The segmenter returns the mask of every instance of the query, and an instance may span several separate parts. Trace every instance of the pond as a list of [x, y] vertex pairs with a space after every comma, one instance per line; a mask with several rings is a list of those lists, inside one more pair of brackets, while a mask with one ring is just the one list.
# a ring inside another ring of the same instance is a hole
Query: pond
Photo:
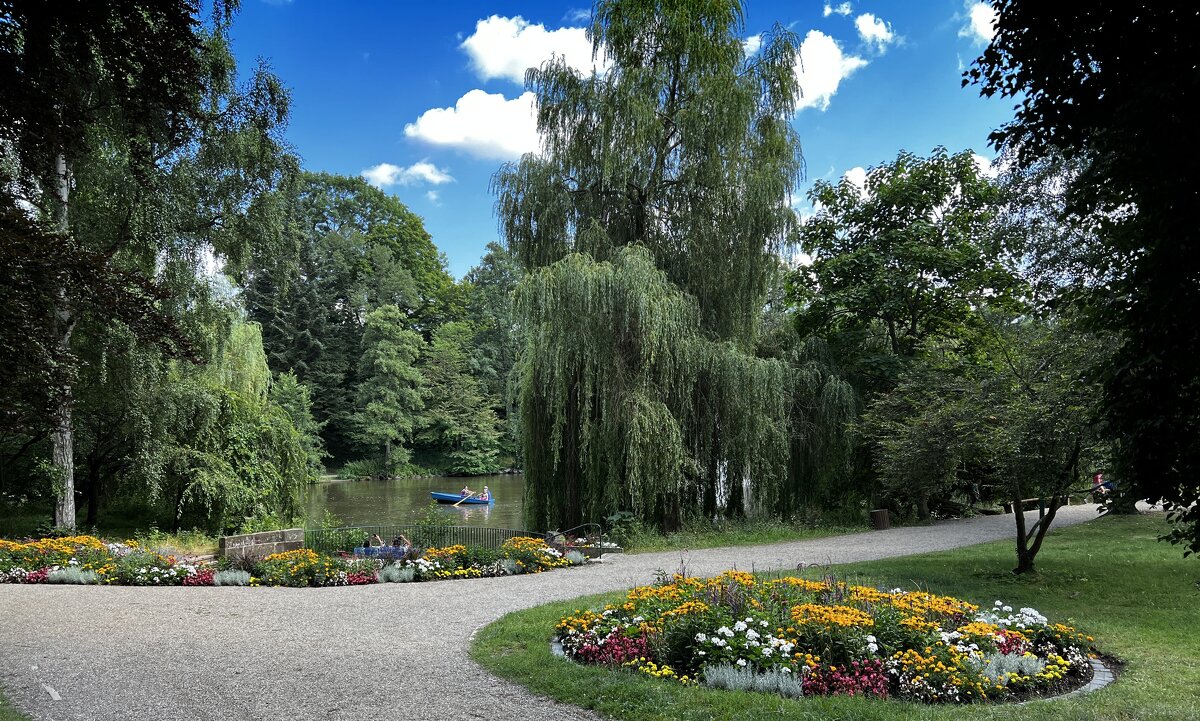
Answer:
[[328, 481], [308, 486], [306, 505], [310, 526], [318, 524], [327, 510], [348, 526], [415, 523], [431, 504], [431, 491], [457, 492], [465, 485], [478, 492], [487, 484], [495, 502], [490, 505], [438, 505], [438, 511], [452, 517], [453, 525], [504, 528], [518, 530], [537, 530], [524, 528], [523, 505], [524, 477], [518, 474], [469, 477], [431, 477], [396, 479], [385, 481]]

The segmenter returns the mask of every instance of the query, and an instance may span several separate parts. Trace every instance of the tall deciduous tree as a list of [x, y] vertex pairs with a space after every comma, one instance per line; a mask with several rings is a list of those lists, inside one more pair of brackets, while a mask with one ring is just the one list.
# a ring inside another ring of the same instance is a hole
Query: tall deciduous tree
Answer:
[[[278, 135], [287, 116], [288, 96], [275, 77], [260, 65], [246, 86], [237, 85], [235, 64], [225, 36], [233, 8], [219, 1], [212, 8], [212, 22], [201, 28], [198, 6], [187, 2], [148, 3], [129, 0], [112, 3], [6, 3], [2, 8], [0, 74], [15, 93], [0, 115], [0, 130], [13, 155], [3, 187], [7, 202], [23, 203], [54, 223], [58, 244], [95, 266], [95, 272], [80, 279], [60, 273], [51, 325], [59, 359], [71, 369], [76, 346], [103, 345], [114, 323], [122, 323], [139, 337], [176, 354], [190, 345], [218, 343], [224, 334], [210, 323], [223, 313], [211, 300], [215, 289], [197, 270], [205, 258], [219, 257], [234, 275], [240, 270], [250, 245], [268, 243], [277, 235], [270, 192], [293, 167]], [[69, 372], [54, 396], [52, 453], [60, 487], [55, 517], [60, 525], [74, 525], [73, 390]], [[105, 281], [116, 280], [118, 293], [103, 290]], [[203, 347], [191, 355], [195, 360], [212, 354]]]
[[[129, 152], [138, 168], [153, 166], [155, 146], [174, 147], [183, 141], [189, 115], [196, 110], [201, 85], [200, 40], [193, 14], [199, 9], [185, 2], [162, 3], [128, 0], [110, 3], [67, 2], [50, 3], [15, 1], [0, 6], [0, 82], [7, 90], [0, 114], [0, 136], [15, 153], [15, 177], [4, 178], [6, 196], [15, 190], [36, 205], [63, 239], [71, 233], [71, 208], [76, 164], [95, 148], [96, 139], [106, 135], [123, 151]], [[71, 386], [68, 380], [57, 390], [51, 437], [60, 490], [54, 518], [58, 525], [75, 526], [74, 459]], [[68, 359], [79, 310], [65, 285], [58, 288], [54, 312], [54, 334], [59, 356]]]
[[[494, 178], [502, 234], [524, 269], [551, 268], [532, 282], [525, 305], [529, 334], [521, 392], [531, 522], [567, 525], [634, 502], [667, 529], [678, 524], [684, 507], [741, 514], [746, 482], [769, 486], [781, 476], [786, 435], [780, 365], [751, 357], [765, 292], [794, 219], [787, 200], [801, 170], [799, 143], [790, 122], [797, 98], [794, 35], [780, 29], [768, 34], [759, 53], [747, 58], [742, 43], [743, 6], [735, 0], [691, 4], [648, 0], [603, 0], [596, 4], [590, 34], [597, 55], [611, 63], [606, 72], [583, 77], [558, 58], [528, 72], [527, 83], [535, 95], [543, 152], [502, 168]], [[696, 366], [703, 378], [681, 389], [665, 376], [642, 372], [642, 386], [616, 387], [610, 372], [633, 367], [648, 347], [665, 363], [682, 362], [688, 338], [677, 319], [659, 330], [629, 326], [635, 316], [650, 316], [649, 303], [681, 292], [699, 315], [696, 333], [721, 345]], [[535, 339], [570, 335], [584, 346], [548, 354]], [[626, 440], [624, 462], [608, 464], [599, 448], [613, 449]], [[656, 283], [634, 256], [652, 261], [670, 286]], [[570, 298], [576, 307], [608, 322], [591, 323], [563, 309]], [[554, 284], [557, 273], [566, 281], [586, 284], [571, 288]], [[686, 390], [687, 403], [667, 402]], [[603, 367], [587, 360], [608, 357]], [[596, 274], [610, 278], [607, 291]]]
[[838, 185], [818, 180], [809, 197], [820, 209], [800, 230], [801, 247], [813, 260], [795, 273], [792, 285], [799, 305], [797, 320], [801, 335], [816, 334], [841, 348], [845, 361], [854, 365], [867, 390], [886, 389], [907, 358], [913, 357], [924, 340], [935, 334], [952, 334], [969, 324], [976, 308], [1011, 291], [1016, 282], [992, 226], [1002, 198], [997, 187], [982, 175], [969, 150], [952, 155], [938, 147], [928, 159], [903, 151], [896, 160], [869, 170], [864, 189], [844, 178]]
[[1165, 502], [1179, 525], [1172, 539], [1200, 552], [1200, 362], [1195, 351], [1200, 345], [1200, 237], [1194, 215], [1200, 196], [1196, 145], [1189, 140], [1200, 122], [1195, 103], [1186, 102], [1200, 82], [1200, 69], [1195, 62], [1200, 34], [1200, 11], [1196, 7], [1110, 0], [1076, 6], [1017, 0], [998, 0], [995, 37], [963, 81], [980, 83], [983, 94], [1021, 97], [1016, 119], [992, 135], [995, 144], [1014, 149], [1025, 164], [1058, 152], [1084, 165], [1070, 193], [1074, 212], [1097, 219], [1116, 279], [1098, 308], [1111, 326], [1125, 336], [1111, 371], [1106, 393], [1106, 414], [1118, 436], [1123, 479], [1138, 497]]

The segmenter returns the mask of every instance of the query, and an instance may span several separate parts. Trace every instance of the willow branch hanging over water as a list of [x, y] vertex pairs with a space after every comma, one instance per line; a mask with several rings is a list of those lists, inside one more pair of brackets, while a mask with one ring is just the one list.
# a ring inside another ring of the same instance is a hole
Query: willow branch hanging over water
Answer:
[[610, 63], [605, 73], [583, 77], [558, 58], [527, 72], [527, 85], [535, 94], [543, 151], [502, 167], [493, 180], [501, 231], [518, 261], [530, 272], [518, 295], [530, 334], [520, 369], [529, 523], [562, 526], [628, 508], [668, 529], [678, 524], [685, 511], [743, 513], [746, 489], [764, 500], [779, 498], [788, 460], [791, 377], [785, 362], [755, 358], [754, 349], [767, 288], [796, 219], [788, 201], [803, 167], [798, 138], [789, 123], [799, 94], [794, 72], [797, 38], [781, 27], [767, 34], [757, 55], [745, 55], [742, 4], [733, 0], [687, 3], [658, 0], [601, 0], [589, 31], [596, 57]]

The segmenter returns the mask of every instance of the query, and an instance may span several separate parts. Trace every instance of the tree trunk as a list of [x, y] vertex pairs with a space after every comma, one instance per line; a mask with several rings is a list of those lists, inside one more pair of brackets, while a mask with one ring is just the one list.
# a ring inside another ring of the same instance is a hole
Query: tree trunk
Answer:
[[[72, 417], [73, 403], [72, 388], [69, 382], [59, 389], [59, 395], [53, 417], [52, 448], [52, 461], [57, 472], [55, 518], [55, 526], [74, 529], [76, 522], [74, 471], [73, 422]], [[58, 181], [55, 216], [56, 231], [65, 238], [69, 232], [69, 217], [70, 167], [64, 155], [60, 154], [56, 159], [55, 172]], [[57, 342], [60, 357], [66, 357], [70, 351], [70, 341], [75, 323], [66, 289], [59, 288], [55, 311], [58, 336]]]
[[926, 521], [930, 519], [931, 515], [928, 503], [928, 497], [925, 495], [920, 495], [915, 500], [919, 520]]

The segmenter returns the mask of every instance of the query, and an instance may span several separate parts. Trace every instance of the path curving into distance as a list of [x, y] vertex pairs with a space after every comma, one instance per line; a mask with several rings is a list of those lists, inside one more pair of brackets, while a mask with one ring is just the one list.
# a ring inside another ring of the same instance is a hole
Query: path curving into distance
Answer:
[[[679, 569], [680, 552], [606, 556], [603, 563], [540, 574], [476, 580], [313, 589], [202, 587], [116, 587], [0, 584], [0, 685], [15, 705], [39, 721], [303, 720], [464, 719], [511, 721], [599, 719], [597, 714], [532, 695], [522, 688], [492, 677], [467, 658], [472, 632], [507, 613], [547, 602], [653, 582], [655, 571]], [[1002, 515], [941, 522], [934, 525], [757, 546], [696, 550], [686, 554], [691, 575], [713, 575], [729, 568], [765, 570], [795, 568], [798, 563], [845, 563], [952, 549], [1013, 536], [1012, 516]], [[1054, 526], [1065, 527], [1097, 518], [1097, 505], [1060, 508]]]

